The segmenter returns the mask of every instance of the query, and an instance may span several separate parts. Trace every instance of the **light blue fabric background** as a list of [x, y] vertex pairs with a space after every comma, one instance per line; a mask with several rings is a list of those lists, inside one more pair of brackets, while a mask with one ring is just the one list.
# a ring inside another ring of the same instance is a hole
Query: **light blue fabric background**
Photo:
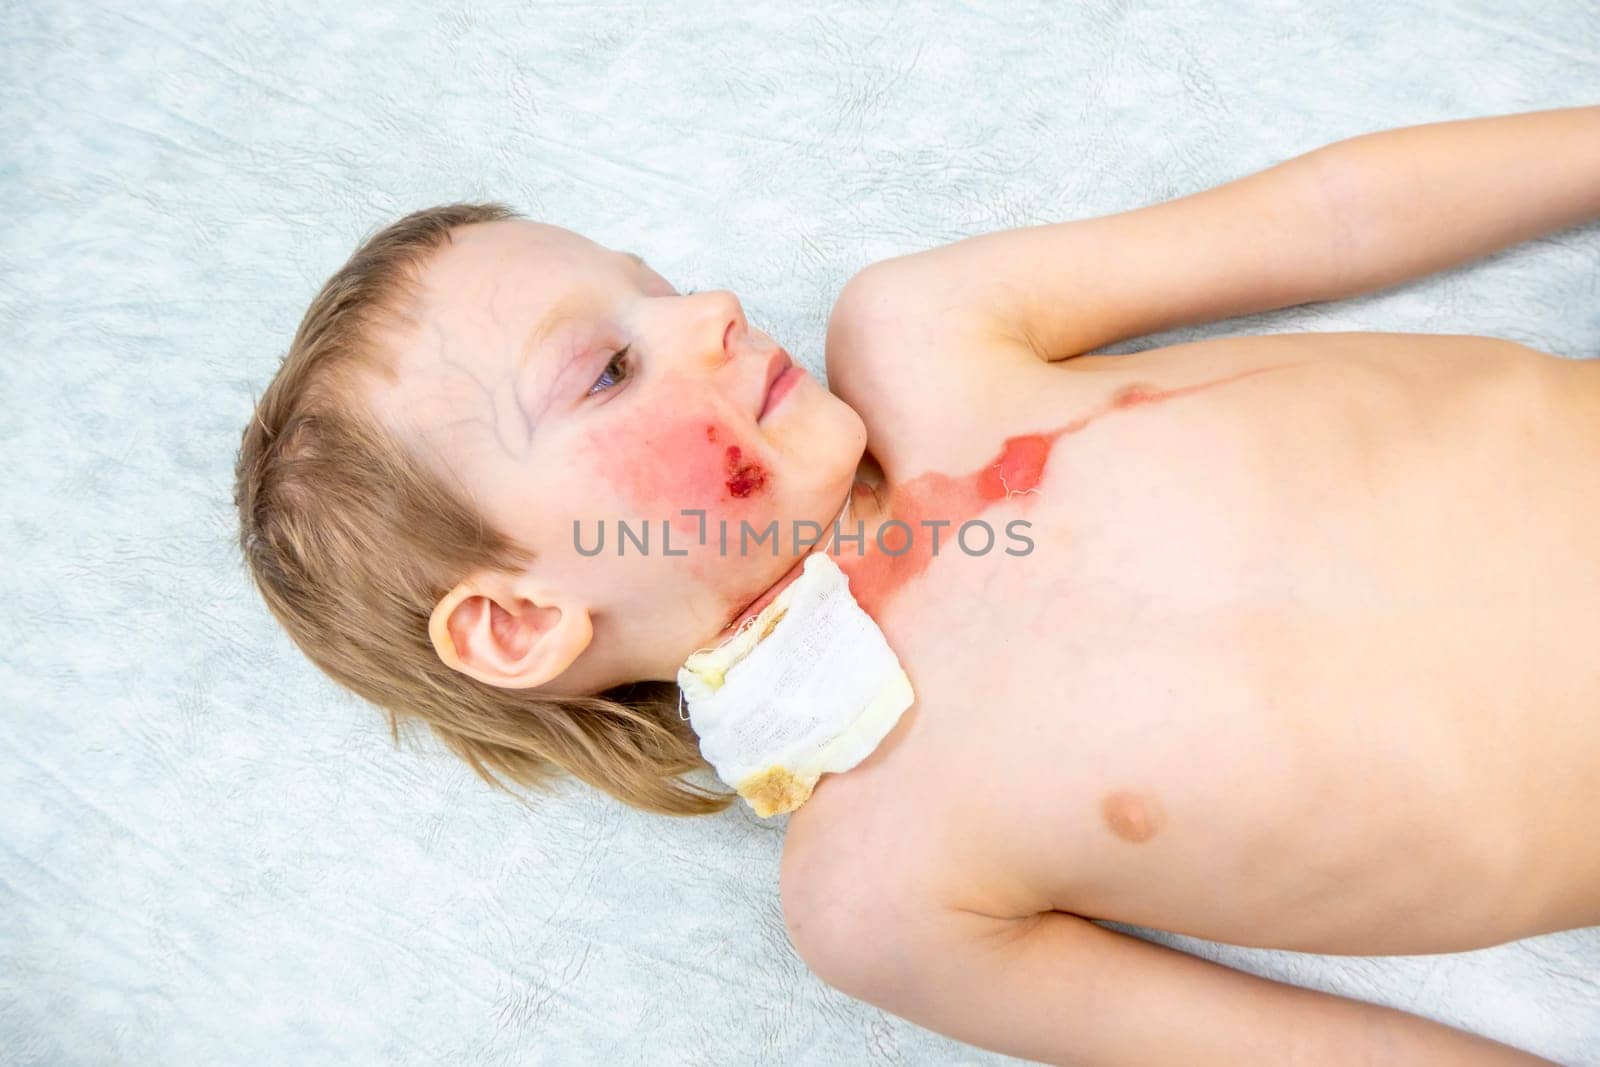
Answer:
[[[379, 713], [336, 690], [289, 645], [248, 584], [235, 550], [229, 476], [241, 429], [316, 288], [366, 234], [407, 211], [446, 200], [492, 198], [647, 258], [680, 288], [732, 288], [752, 320], [820, 374], [825, 320], [842, 282], [868, 262], [990, 230], [1116, 212], [1220, 184], [1344, 137], [1404, 124], [1598, 102], [1600, 12], [1590, 0], [1249, 2], [595, 3], [200, 4], [0, 2], [0, 332], [0, 454], [0, 707], [0, 1058], [12, 1063], [1005, 1063], [835, 993], [810, 976], [787, 943], [775, 885], [783, 828], [746, 811], [689, 822], [642, 815], [572, 787], [528, 810], [489, 790], [427, 739], [394, 751]], [[1365, 960], [1253, 951], [1164, 939], [1257, 972], [1422, 1013], [1573, 1064], [1600, 1062], [1600, 929], [1454, 956]], [[1600, 356], [1600, 228], [1590, 225], [1380, 294], [1145, 338], [1111, 351], [1244, 331], [1368, 330], [1489, 334], [1579, 359]], [[1563, 166], [1529, 144], [1528, 167]]]

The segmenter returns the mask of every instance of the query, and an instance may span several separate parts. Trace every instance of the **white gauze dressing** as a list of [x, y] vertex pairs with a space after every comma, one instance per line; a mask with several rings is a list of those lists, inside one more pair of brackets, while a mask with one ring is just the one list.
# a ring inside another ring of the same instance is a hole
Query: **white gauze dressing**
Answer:
[[815, 551], [805, 559], [801, 574], [721, 646], [693, 653], [677, 673], [701, 751], [721, 779], [732, 788], [763, 818], [794, 810], [807, 800], [821, 774], [851, 769], [874, 750], [914, 700], [910, 681], [875, 621], [856, 603], [844, 574], [827, 554]]

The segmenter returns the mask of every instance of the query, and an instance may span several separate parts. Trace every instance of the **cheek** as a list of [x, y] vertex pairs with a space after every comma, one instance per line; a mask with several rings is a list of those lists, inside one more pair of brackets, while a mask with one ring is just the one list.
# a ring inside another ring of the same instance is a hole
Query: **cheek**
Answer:
[[703, 508], [709, 516], [742, 512], [772, 495], [773, 476], [748, 443], [743, 443], [730, 427], [711, 416], [636, 419], [590, 435], [587, 446], [596, 458], [595, 472], [620, 496], [649, 517], [672, 517], [679, 508]]

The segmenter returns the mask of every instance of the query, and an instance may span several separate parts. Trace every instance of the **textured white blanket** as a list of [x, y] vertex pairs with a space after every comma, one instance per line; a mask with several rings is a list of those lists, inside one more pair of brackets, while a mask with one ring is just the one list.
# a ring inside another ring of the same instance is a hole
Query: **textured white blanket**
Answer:
[[[409, 210], [451, 199], [494, 199], [643, 256], [681, 288], [732, 288], [752, 320], [820, 374], [824, 325], [841, 283], [868, 262], [989, 230], [1107, 213], [1197, 191], [1342, 138], [1390, 126], [1593, 102], [1600, 85], [1600, 13], [1591, 0], [1454, 0], [1039, 2], [572, 4], [539, 0], [205, 5], [154, 0], [70, 4], [0, 0], [0, 335], [0, 449], [0, 604], [0, 1058], [12, 1063], [1003, 1063], [833, 992], [809, 975], [787, 943], [775, 885], [784, 819], [763, 823], [740, 804], [716, 819], [682, 821], [638, 815], [575, 787], [521, 810], [426, 742], [393, 752], [378, 712], [340, 694], [289, 645], [247, 583], [231, 541], [230, 470], [240, 431], [313, 292], [365, 234]], [[1447, 957], [1333, 958], [1176, 943], [1237, 966], [1444, 1019], [1570, 1064], [1600, 1063], [1600, 929]], [[1600, 228], [1588, 226], [1380, 294], [1143, 339], [1115, 351], [1233, 332], [1373, 330], [1490, 334], [1579, 359], [1600, 356]]]

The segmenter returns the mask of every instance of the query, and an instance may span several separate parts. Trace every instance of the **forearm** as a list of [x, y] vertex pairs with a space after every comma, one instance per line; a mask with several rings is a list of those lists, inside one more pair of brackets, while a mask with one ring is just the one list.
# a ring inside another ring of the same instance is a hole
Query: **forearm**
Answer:
[[1461, 1067], [1548, 1067], [1549, 1061], [1501, 1043], [1418, 1016], [1387, 1007], [1315, 993], [1315, 1000], [1292, 1026], [1292, 1052], [1282, 1057], [1281, 1062], [1310, 1067], [1362, 1064], [1372, 1067], [1403, 1067], [1414, 1064], [1447, 1063]]
[[1399, 1010], [1276, 981], [1114, 930], [1069, 913], [1046, 912], [1026, 921], [946, 917], [896, 932], [894, 922], [877, 925], [878, 938], [841, 939], [830, 952], [810, 954], [807, 962], [837, 988], [903, 1018], [969, 1044], [1034, 1061], [1078, 1067], [1132, 1067], [1147, 1064], [1183, 1064], [1198, 1067], [1270, 1064], [1291, 1067], [1395, 1067], [1439, 1063], [1495, 1067], [1526, 1067], [1547, 1062], [1506, 1045]]
[[1600, 105], [1444, 122], [1380, 131], [1337, 142], [1306, 155], [1318, 163], [1328, 207], [1336, 289], [1330, 300], [1361, 293], [1448, 268], [1532, 238], [1600, 218]]

